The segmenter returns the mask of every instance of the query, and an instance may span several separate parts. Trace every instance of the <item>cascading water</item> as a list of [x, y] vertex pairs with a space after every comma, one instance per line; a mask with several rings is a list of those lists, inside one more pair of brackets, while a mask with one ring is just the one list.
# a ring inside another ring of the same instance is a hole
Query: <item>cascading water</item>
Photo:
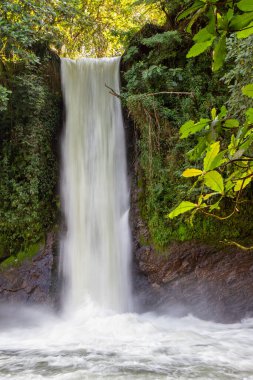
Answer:
[[123, 121], [120, 101], [114, 96], [110, 95], [105, 83], [119, 93], [119, 70], [120, 58], [104, 58], [102, 59], [80, 59], [76, 61], [68, 59], [62, 59], [62, 84], [66, 109], [66, 128], [63, 143], [63, 164], [62, 187], [63, 205], [66, 219], [67, 231], [62, 243], [63, 276], [67, 279], [67, 303], [72, 307], [81, 305], [88, 297], [102, 307], [124, 312], [129, 309], [130, 297], [129, 261], [130, 255], [130, 234], [128, 221], [129, 203], [129, 194], [127, 180]]

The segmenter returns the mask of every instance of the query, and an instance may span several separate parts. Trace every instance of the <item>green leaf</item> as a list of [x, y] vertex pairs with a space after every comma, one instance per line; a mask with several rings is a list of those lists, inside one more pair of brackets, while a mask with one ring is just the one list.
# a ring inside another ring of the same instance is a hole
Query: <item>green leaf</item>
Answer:
[[205, 174], [204, 179], [205, 185], [211, 189], [221, 194], [225, 193], [224, 192], [224, 183], [221, 174], [214, 170]]
[[202, 199], [205, 200], [207, 200], [213, 196], [217, 195], [218, 194], [220, 193], [214, 192], [213, 193], [209, 193], [204, 195], [202, 195]]
[[245, 141], [241, 144], [240, 145], [240, 149], [243, 149], [245, 153], [250, 146], [251, 148], [251, 146], [253, 142], [253, 129], [250, 129], [246, 134], [244, 140]]
[[253, 22], [251, 22], [246, 28], [240, 31], [236, 34], [239, 39], [247, 38], [248, 37], [253, 34]]
[[195, 57], [199, 55], [208, 49], [212, 44], [215, 37], [212, 37], [212, 39], [207, 41], [194, 44], [187, 54], [187, 58]]
[[231, 7], [228, 11], [226, 16], [228, 21], [230, 21], [232, 18], [234, 14], [234, 11]]
[[222, 105], [221, 110], [218, 116], [220, 120], [221, 119], [223, 118], [226, 117], [228, 111], [227, 110], [225, 106], [223, 106]]
[[197, 1], [189, 8], [188, 8], [179, 14], [177, 18], [177, 21], [179, 21], [185, 18], [192, 13], [196, 11], [204, 6], [203, 2], [199, 1]]
[[187, 156], [190, 161], [195, 161], [201, 157], [206, 147], [207, 143], [206, 137], [204, 135], [203, 137], [199, 137], [198, 142], [194, 147], [194, 148], [187, 152]]
[[215, 142], [210, 146], [210, 150], [207, 153], [204, 159], [204, 171], [212, 170], [212, 163], [214, 159], [218, 154], [220, 150], [220, 142]]
[[239, 121], [236, 119], [230, 119], [226, 120], [224, 124], [226, 126], [224, 127], [231, 128], [239, 127]]
[[[251, 182], [252, 178], [253, 177], [248, 177], [250, 178], [243, 179], [243, 178], [237, 181], [234, 187], [234, 191], [237, 192], [242, 190]], [[250, 173], [245, 173], [245, 177], [246, 176]]]
[[249, 84], [245, 86], [242, 89], [242, 93], [247, 96], [253, 98], [253, 84]]
[[170, 214], [166, 215], [171, 219], [179, 215], [189, 211], [197, 207], [197, 205], [191, 202], [186, 201], [182, 201]]
[[238, 145], [238, 141], [235, 136], [236, 135], [232, 134], [230, 144], [228, 146], [228, 151], [231, 158], [235, 153], [237, 150]]
[[193, 177], [198, 176], [203, 174], [202, 170], [201, 170], [194, 168], [188, 168], [190, 169], [186, 169], [182, 174], [183, 177]]
[[180, 127], [180, 137], [181, 139], [186, 138], [190, 135], [200, 131], [206, 126], [208, 125], [208, 122], [210, 122], [210, 119], [200, 119], [200, 121], [199, 122], [195, 124], [193, 120], [188, 121]]
[[211, 114], [212, 120], [215, 120], [217, 115], [217, 111], [216, 108], [214, 108], [211, 110]]
[[221, 199], [219, 200], [214, 204], [210, 206], [210, 211], [216, 210], [220, 210], [220, 206], [219, 206]]
[[214, 72], [219, 70], [223, 65], [225, 61], [226, 55], [226, 33], [224, 33], [220, 39], [218, 41], [214, 49], [213, 56], [213, 63], [212, 68]]
[[233, 31], [239, 31], [242, 29], [243, 29], [249, 25], [253, 19], [253, 12], [249, 12], [241, 15], [237, 15], [233, 17], [230, 23], [230, 29]]
[[241, 0], [237, 5], [237, 6], [241, 11], [248, 12], [253, 11], [253, 0]]
[[205, 28], [201, 29], [198, 33], [194, 35], [193, 40], [194, 41], [199, 43], [201, 42], [205, 42], [209, 40], [213, 39], [214, 36], [210, 33], [209, 32], [207, 29], [208, 28]]
[[249, 124], [253, 124], [253, 108], [250, 108], [245, 112], [247, 121]]

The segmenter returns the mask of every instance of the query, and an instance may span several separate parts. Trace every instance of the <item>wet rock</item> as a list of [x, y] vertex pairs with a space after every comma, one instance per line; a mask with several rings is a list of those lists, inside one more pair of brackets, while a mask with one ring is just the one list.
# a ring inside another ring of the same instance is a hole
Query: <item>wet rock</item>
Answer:
[[[236, 322], [244, 318], [253, 317], [253, 274], [251, 269], [253, 264], [253, 256], [252, 252], [243, 251], [235, 247], [214, 247], [198, 242], [187, 242], [183, 243], [174, 243], [170, 248], [167, 258], [161, 257], [150, 247], [140, 248], [136, 253], [137, 264], [139, 269], [139, 276], [144, 276], [152, 290], [159, 288], [159, 293], [146, 293], [147, 297], [153, 297], [152, 300], [146, 301], [143, 307], [152, 310], [173, 312], [173, 309], [181, 308], [181, 313], [185, 314], [190, 313], [200, 318], [213, 320], [218, 322], [229, 323]], [[143, 291], [135, 287], [137, 294]]]
[[13, 266], [5, 270], [0, 271], [0, 302], [17, 303], [15, 302], [30, 304], [53, 304], [55, 295], [52, 289], [55, 288], [55, 283], [54, 272], [56, 257], [54, 254], [56, 241], [54, 234], [49, 233], [47, 237], [45, 246], [43, 247], [33, 259], [24, 261], [20, 266], [14, 267]]

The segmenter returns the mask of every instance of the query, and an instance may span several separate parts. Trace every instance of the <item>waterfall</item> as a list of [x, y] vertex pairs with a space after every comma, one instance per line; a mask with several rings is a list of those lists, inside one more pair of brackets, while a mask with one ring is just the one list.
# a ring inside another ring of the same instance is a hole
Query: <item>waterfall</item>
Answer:
[[63, 275], [66, 282], [64, 299], [69, 308], [78, 307], [89, 299], [104, 308], [112, 309], [121, 312], [129, 310], [130, 298], [129, 262], [130, 258], [130, 232], [128, 219], [129, 209], [129, 192], [127, 180], [126, 157], [122, 114], [120, 100], [111, 94], [105, 84], [112, 88], [119, 94], [120, 89], [119, 74], [120, 58], [105, 58], [101, 59], [81, 59], [77, 60], [61, 59], [62, 86], [66, 112], [65, 132], [62, 143], [62, 172], [61, 187], [62, 201], [66, 224], [66, 232], [61, 240], [61, 258]]

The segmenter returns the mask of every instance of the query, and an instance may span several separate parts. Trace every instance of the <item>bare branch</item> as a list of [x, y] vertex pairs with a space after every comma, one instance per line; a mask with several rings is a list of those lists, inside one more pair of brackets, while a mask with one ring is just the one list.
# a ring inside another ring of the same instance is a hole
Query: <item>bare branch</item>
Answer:
[[114, 90], [105, 83], [105, 87], [110, 90], [109, 93], [114, 96], [120, 99], [121, 99], [121, 97], [118, 93], [114, 92], [116, 91]]

